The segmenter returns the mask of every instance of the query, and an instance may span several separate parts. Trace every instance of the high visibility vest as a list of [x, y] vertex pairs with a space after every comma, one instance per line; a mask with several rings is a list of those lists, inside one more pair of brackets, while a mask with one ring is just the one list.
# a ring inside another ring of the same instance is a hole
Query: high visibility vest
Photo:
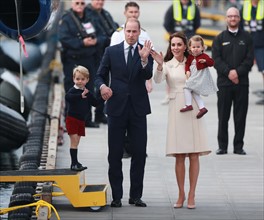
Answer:
[[259, 0], [257, 7], [255, 22], [254, 23], [251, 16], [252, 6], [251, 0], [245, 0], [243, 6], [243, 10], [242, 14], [244, 22], [243, 21], [244, 30], [250, 32], [262, 31], [263, 29], [264, 11], [264, 0]]
[[[243, 6], [243, 19], [246, 21], [250, 21], [251, 19], [251, 13], [252, 7], [251, 0], [245, 0]], [[256, 20], [262, 20], [264, 17], [264, 0], [259, 0], [257, 7], [256, 18]]]
[[[182, 9], [181, 5], [180, 0], [173, 0], [173, 15], [175, 20], [181, 22], [183, 18], [182, 17]], [[195, 15], [195, 1], [193, 0], [191, 0], [192, 4], [188, 6], [187, 11], [187, 19], [188, 21], [192, 21], [194, 19]]]

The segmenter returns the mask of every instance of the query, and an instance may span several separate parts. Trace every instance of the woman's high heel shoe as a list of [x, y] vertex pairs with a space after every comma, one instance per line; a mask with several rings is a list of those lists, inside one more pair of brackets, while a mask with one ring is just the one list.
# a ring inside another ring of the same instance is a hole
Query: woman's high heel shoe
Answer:
[[183, 207], [183, 203], [181, 204], [177, 204], [177, 203], [172, 206], [175, 208], [182, 208]]
[[195, 209], [196, 207], [196, 205], [189, 205], [188, 203], [187, 208], [190, 209]]
[[182, 208], [183, 206], [183, 204], [185, 200], [185, 197], [182, 203], [176, 203], [172, 206], [175, 208]]
[[[193, 205], [189, 204], [187, 204], [187, 208], [190, 209], [195, 209], [196, 208], [195, 201], [194, 199], [194, 204]], [[189, 203], [189, 200], [188, 201]]]

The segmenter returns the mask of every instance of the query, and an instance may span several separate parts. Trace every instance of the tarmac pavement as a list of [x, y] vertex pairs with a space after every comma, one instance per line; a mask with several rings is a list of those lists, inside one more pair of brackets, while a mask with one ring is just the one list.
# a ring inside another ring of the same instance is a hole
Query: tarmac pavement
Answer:
[[[218, 120], [217, 116], [216, 95], [204, 98], [205, 104], [209, 111], [204, 117], [206, 121], [210, 147], [213, 153], [200, 157], [200, 173], [196, 193], [196, 209], [192, 210], [187, 209], [185, 200], [184, 208], [174, 210], [173, 205], [177, 199], [178, 192], [174, 170], [175, 158], [165, 157], [165, 148], [168, 105], [160, 105], [165, 95], [165, 84], [154, 84], [154, 88], [150, 96], [152, 114], [148, 116], [148, 143], [147, 150], [148, 156], [145, 170], [144, 191], [142, 199], [149, 205], [145, 208], [128, 205], [130, 159], [123, 159], [124, 186], [124, 196], [122, 200], [123, 208], [111, 208], [109, 204], [112, 200], [110, 186], [107, 191], [107, 205], [99, 212], [89, 212], [85, 209], [79, 209], [73, 208], [69, 201], [63, 197], [53, 197], [53, 204], [63, 220], [71, 219], [126, 220], [144, 219], [163, 220], [240, 220], [263, 220], [263, 203], [264, 199], [263, 192], [263, 138], [264, 110], [263, 105], [254, 104], [260, 99], [252, 92], [263, 89], [262, 78], [255, 65], [250, 74], [250, 84], [249, 105], [246, 129], [244, 149], [248, 155], [233, 155], [232, 141], [234, 132], [233, 117], [230, 118], [229, 127], [230, 142], [227, 155], [216, 155], [217, 145], [217, 128]], [[86, 136], [81, 139], [79, 150], [79, 159], [82, 164], [89, 167], [85, 172], [87, 184], [108, 184], [107, 141], [107, 125], [102, 125], [98, 128], [86, 128]], [[147, 29], [154, 43], [156, 50], [165, 51], [168, 43], [164, 41], [162, 25], [164, 13], [171, 2], [165, 1], [140, 1], [141, 11], [141, 22], [143, 27]], [[64, 133], [64, 146], [59, 146], [57, 152], [56, 168], [66, 168], [70, 167], [69, 142], [68, 134]], [[106, 1], [106, 7], [122, 25], [122, 21], [125, 1]], [[186, 193], [189, 187], [188, 169], [186, 169]], [[211, 68], [212, 76], [216, 79], [215, 69]], [[54, 213], [51, 219], [56, 219]], [[154, 10], [155, 16], [150, 15]], [[149, 2], [154, 3], [149, 6]], [[188, 159], [186, 163], [188, 168]]]

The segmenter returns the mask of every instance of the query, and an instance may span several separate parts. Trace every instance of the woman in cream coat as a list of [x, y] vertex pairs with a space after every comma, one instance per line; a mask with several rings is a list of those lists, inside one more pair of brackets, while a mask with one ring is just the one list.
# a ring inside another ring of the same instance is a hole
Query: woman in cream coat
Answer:
[[194, 104], [194, 110], [183, 113], [179, 110], [185, 105], [183, 88], [184, 88], [186, 78], [185, 73], [185, 65], [187, 53], [187, 38], [183, 33], [180, 32], [170, 35], [169, 45], [164, 59], [161, 52], [159, 53], [152, 51], [151, 55], [157, 63], [157, 68], [154, 74], [154, 80], [156, 83], [160, 83], [165, 79], [170, 90], [169, 96], [169, 100], [168, 120], [167, 133], [166, 156], [174, 156], [176, 159], [175, 171], [179, 192], [178, 199], [174, 205], [174, 208], [182, 208], [185, 200], [184, 179], [185, 181], [185, 160], [186, 156], [189, 157], [190, 164], [189, 173], [190, 187], [187, 202], [187, 208], [191, 209], [195, 209], [195, 191], [199, 173], [199, 156], [208, 154], [211, 152], [208, 147], [206, 130], [204, 119], [196, 119], [196, 112], [200, 109]]

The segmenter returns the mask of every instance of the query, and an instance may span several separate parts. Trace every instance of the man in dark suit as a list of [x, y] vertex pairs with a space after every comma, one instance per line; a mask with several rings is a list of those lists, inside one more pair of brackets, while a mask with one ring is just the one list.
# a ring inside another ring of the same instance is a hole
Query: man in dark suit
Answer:
[[[125, 135], [127, 130], [133, 148], [131, 150], [132, 155], [130, 173], [130, 181], [129, 204], [142, 207], [146, 207], [146, 203], [141, 200], [143, 189], [144, 172], [146, 157], [147, 131], [147, 124], [146, 115], [151, 113], [150, 104], [145, 84], [145, 81], [152, 77], [153, 63], [153, 58], [149, 56], [152, 46], [151, 41], [145, 41], [144, 45], [138, 44], [138, 38], [140, 34], [140, 24], [137, 19], [131, 18], [126, 23], [124, 28], [125, 36], [125, 41], [119, 44], [106, 48], [105, 52], [96, 76], [95, 85], [100, 92], [102, 97], [106, 102], [105, 109], [108, 116], [108, 140], [109, 152], [108, 156], [109, 168], [108, 174], [112, 192], [113, 200], [110, 207], [122, 207], [121, 200], [123, 196], [123, 189], [122, 184], [123, 180], [122, 163], [123, 150], [125, 142]], [[131, 51], [133, 58], [131, 57]]]

